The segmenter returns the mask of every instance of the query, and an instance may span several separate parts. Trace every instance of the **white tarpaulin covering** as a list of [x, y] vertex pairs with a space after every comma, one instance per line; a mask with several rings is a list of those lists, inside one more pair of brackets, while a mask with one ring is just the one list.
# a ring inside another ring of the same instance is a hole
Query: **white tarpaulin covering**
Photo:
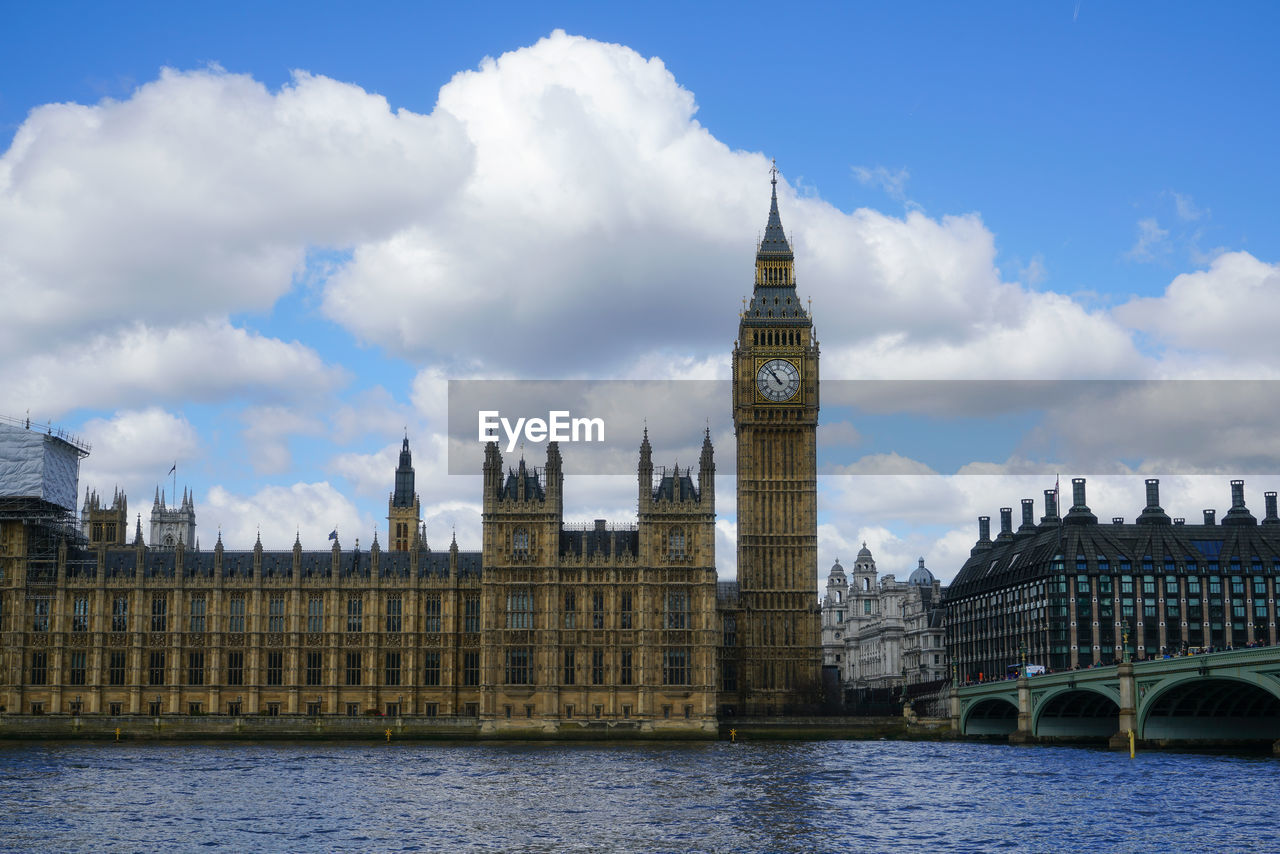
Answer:
[[69, 510], [75, 510], [78, 492], [78, 470], [80, 453], [74, 446], [54, 436], [32, 429], [0, 423], [0, 497], [27, 497], [41, 499]]

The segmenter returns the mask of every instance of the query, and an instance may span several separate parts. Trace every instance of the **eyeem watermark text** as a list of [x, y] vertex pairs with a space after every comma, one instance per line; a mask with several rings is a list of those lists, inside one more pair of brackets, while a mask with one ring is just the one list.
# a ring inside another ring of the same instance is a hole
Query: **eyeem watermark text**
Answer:
[[500, 414], [500, 410], [479, 410], [478, 415], [478, 441], [482, 443], [506, 438], [506, 453], [513, 452], [521, 438], [533, 444], [549, 441], [562, 442], [605, 442], [605, 426], [602, 418], [573, 418], [568, 410], [550, 410], [547, 419], [537, 418], [518, 418], [513, 422]]

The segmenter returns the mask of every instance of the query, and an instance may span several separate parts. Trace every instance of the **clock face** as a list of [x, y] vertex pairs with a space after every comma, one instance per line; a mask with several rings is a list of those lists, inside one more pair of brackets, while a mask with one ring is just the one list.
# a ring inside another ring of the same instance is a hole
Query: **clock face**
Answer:
[[757, 374], [757, 386], [761, 394], [770, 401], [779, 402], [790, 400], [797, 393], [800, 383], [799, 370], [789, 360], [774, 358], [761, 365]]

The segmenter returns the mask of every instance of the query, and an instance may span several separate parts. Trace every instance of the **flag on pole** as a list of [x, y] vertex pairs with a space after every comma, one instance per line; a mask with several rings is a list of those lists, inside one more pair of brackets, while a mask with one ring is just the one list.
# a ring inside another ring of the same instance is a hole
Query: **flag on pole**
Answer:
[[328, 535], [328, 540], [332, 541], [337, 539], [338, 534], [337, 534], [336, 528]]
[[176, 471], [176, 460], [175, 462], [168, 473], [166, 474], [174, 474]]

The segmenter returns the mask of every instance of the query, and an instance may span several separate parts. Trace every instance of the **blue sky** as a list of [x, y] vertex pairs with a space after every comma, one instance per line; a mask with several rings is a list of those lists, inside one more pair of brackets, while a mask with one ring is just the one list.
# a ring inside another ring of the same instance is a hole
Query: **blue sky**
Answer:
[[[1269, 332], [1280, 319], [1280, 254], [1270, 206], [1278, 196], [1276, 6], [1080, 2], [1024, 4], [580, 5], [263, 4], [11, 4], [0, 40], [0, 238], [0, 293], [23, 330], [2, 354], [3, 411], [80, 430], [96, 445], [82, 478], [101, 491], [124, 485], [138, 513], [173, 461], [197, 497], [201, 536], [291, 541], [296, 530], [314, 547], [333, 524], [365, 540], [382, 517], [398, 437], [406, 427], [415, 446], [430, 539], [478, 546], [477, 484], [443, 474], [437, 447], [443, 381], [470, 376], [722, 378], [767, 201], [767, 161], [779, 162], [783, 221], [796, 239], [801, 289], [813, 297], [825, 379], [1274, 378]], [[867, 538], [886, 571], [907, 571], [922, 553], [944, 578], [953, 575], [973, 538], [972, 517], [1042, 491], [986, 446], [972, 460], [997, 467], [985, 478], [842, 477], [823, 484], [822, 563]], [[861, 451], [864, 471], [897, 472], [875, 418], [859, 423], [830, 408], [827, 443]], [[567, 502], [574, 517], [629, 519], [634, 486], [583, 481]], [[1167, 484], [1171, 513], [1222, 504], [1226, 476]], [[1102, 517], [1140, 510], [1141, 476], [1099, 481], [1095, 509]], [[655, 446], [679, 453], [705, 416], [670, 416]], [[1117, 451], [1127, 471], [1151, 473], [1186, 470], [1172, 444], [1156, 460]], [[732, 574], [732, 505], [721, 507], [720, 572]], [[1014, 447], [1027, 425], [1004, 426]], [[1233, 438], [1246, 448], [1266, 435]]]

